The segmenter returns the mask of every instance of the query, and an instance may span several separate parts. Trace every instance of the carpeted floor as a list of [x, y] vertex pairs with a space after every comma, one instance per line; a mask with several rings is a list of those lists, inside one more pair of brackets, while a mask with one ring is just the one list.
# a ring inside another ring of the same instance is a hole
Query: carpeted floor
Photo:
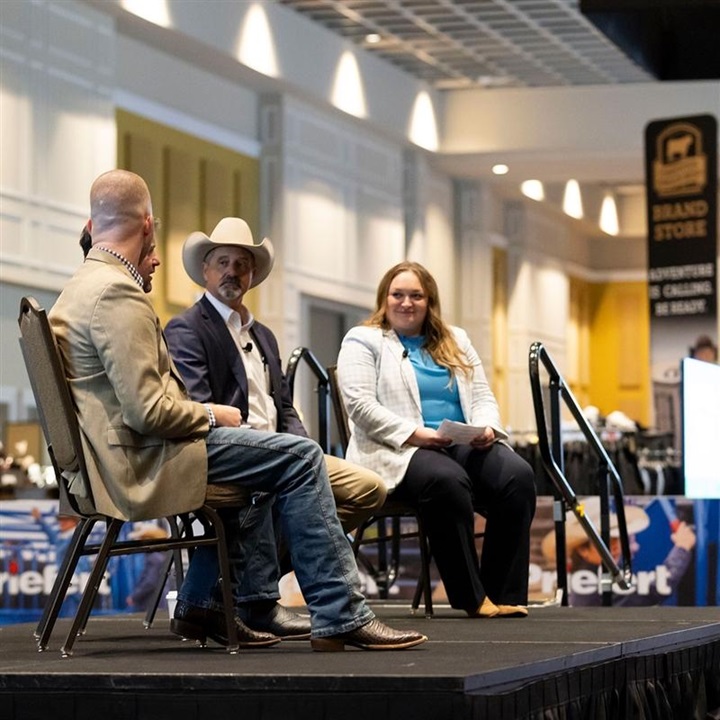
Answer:
[[59, 621], [47, 652], [37, 653], [32, 625], [0, 626], [0, 720], [30, 720], [44, 717], [62, 720], [133, 718], [186, 720], [205, 717], [256, 718], [364, 718], [405, 717], [484, 717], [471, 697], [509, 696], [516, 691], [591, 668], [616, 666], [632, 657], [652, 660], [705, 646], [720, 647], [720, 611], [716, 608], [534, 608], [527, 619], [471, 620], [447, 607], [437, 607], [434, 619], [408, 615], [407, 605], [374, 605], [377, 615], [393, 627], [421, 629], [430, 640], [419, 648], [397, 652], [366, 652], [354, 649], [328, 654], [312, 652], [308, 642], [288, 642], [269, 649], [245, 650], [232, 657], [216, 644], [202, 648], [171, 635], [166, 617], [158, 619], [152, 629], [144, 630], [141, 616], [91, 617], [86, 635], [76, 640], [73, 657], [61, 658], [59, 650], [69, 622]]

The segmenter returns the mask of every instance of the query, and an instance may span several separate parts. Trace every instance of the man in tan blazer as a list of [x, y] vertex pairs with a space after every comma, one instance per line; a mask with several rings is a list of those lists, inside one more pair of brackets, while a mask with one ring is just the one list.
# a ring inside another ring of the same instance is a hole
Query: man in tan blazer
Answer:
[[[248, 489], [274, 493], [284, 532], [290, 543], [293, 566], [311, 614], [313, 650], [342, 650], [347, 644], [369, 649], [400, 649], [419, 644], [427, 638], [415, 631], [396, 631], [377, 621], [360, 592], [356, 563], [338, 520], [320, 446], [310, 440], [293, 435], [240, 428], [241, 414], [236, 407], [190, 401], [169, 356], [158, 319], [144, 290], [158, 262], [155, 253], [155, 225], [150, 194], [144, 180], [133, 173], [117, 169], [101, 175], [93, 184], [90, 197], [91, 215], [88, 227], [94, 243], [85, 261], [68, 283], [49, 314], [78, 413], [92, 489], [98, 511], [120, 518], [138, 520], [170, 514], [203, 503], [207, 483], [237, 483]], [[222, 615], [206, 606], [194, 606], [181, 589], [179, 596], [188, 609], [177, 629], [189, 638], [222, 637]], [[274, 636], [249, 630], [238, 620], [239, 635], [247, 646], [274, 643]]]

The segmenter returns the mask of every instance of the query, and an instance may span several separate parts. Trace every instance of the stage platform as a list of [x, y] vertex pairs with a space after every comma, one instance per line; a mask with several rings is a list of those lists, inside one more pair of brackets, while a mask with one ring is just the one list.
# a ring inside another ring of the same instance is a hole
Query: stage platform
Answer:
[[91, 617], [86, 635], [77, 640], [72, 658], [61, 658], [59, 648], [69, 621], [59, 621], [48, 652], [36, 652], [32, 624], [0, 626], [0, 720], [374, 720], [473, 719], [508, 720], [566, 718], [608, 719], [629, 718], [720, 718], [720, 610], [716, 608], [533, 608], [527, 619], [471, 620], [446, 607], [438, 607], [434, 619], [409, 615], [407, 604], [372, 604], [378, 616], [395, 627], [421, 629], [430, 640], [419, 648], [397, 652], [366, 652], [354, 649], [332, 654], [312, 653], [308, 642], [288, 642], [269, 649], [240, 652], [232, 657], [216, 644], [203, 649], [170, 634], [166, 615], [145, 631], [140, 616]]

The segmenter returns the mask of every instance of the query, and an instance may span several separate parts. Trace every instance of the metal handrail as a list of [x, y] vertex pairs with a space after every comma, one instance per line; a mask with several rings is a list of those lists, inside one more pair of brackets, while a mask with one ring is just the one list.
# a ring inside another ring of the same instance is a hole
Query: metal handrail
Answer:
[[297, 347], [291, 354], [288, 360], [285, 373], [289, 387], [291, 398], [294, 397], [294, 389], [296, 372], [300, 361], [304, 360], [317, 379], [317, 385], [316, 390], [318, 398], [318, 442], [324, 453], [329, 454], [331, 446], [330, 437], [329, 377], [325, 368], [307, 347]]
[[[540, 453], [544, 468], [555, 488], [555, 500], [556, 562], [558, 578], [558, 589], [563, 591], [562, 604], [567, 606], [567, 573], [566, 562], [565, 513], [567, 509], [572, 510], [581, 526], [601, 557], [603, 566], [608, 576], [602, 577], [603, 604], [611, 604], [611, 590], [613, 581], [625, 590], [631, 587], [632, 572], [630, 548], [625, 515], [623, 486], [620, 476], [595, 432], [583, 414], [574, 396], [542, 343], [536, 342], [531, 345], [529, 355], [529, 373], [539, 441]], [[565, 476], [560, 416], [560, 403], [561, 399], [570, 411], [599, 462], [599, 485], [601, 530], [599, 535]], [[609, 549], [610, 539], [609, 485], [612, 486], [622, 553], [622, 570], [616, 563]], [[540, 362], [549, 374], [550, 434], [547, 426], [544, 397], [540, 374]]]

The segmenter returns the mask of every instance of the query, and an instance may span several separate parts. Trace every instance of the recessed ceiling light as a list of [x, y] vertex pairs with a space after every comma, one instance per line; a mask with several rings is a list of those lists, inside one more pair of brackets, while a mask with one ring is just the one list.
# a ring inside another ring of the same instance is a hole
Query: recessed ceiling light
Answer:
[[600, 228], [607, 234], [615, 236], [619, 235], [619, 224], [617, 207], [614, 195], [609, 192], [604, 196], [601, 208], [599, 223]]
[[584, 215], [580, 187], [576, 179], [571, 179], [566, 182], [563, 200], [563, 209], [566, 214], [577, 219], [582, 219]]
[[366, 43], [371, 44], [378, 44], [381, 40], [382, 39], [380, 35], [376, 33], [370, 33], [365, 36], [365, 39]]
[[497, 164], [492, 167], [492, 172], [497, 175], [506, 175], [509, 171], [509, 167], [505, 164]]
[[543, 201], [545, 197], [543, 184], [540, 180], [530, 179], [521, 183], [521, 192], [528, 198], [538, 201]]
[[508, 76], [481, 75], [475, 78], [475, 81], [479, 86], [487, 88], [498, 87], [505, 87], [515, 82], [515, 78]]

